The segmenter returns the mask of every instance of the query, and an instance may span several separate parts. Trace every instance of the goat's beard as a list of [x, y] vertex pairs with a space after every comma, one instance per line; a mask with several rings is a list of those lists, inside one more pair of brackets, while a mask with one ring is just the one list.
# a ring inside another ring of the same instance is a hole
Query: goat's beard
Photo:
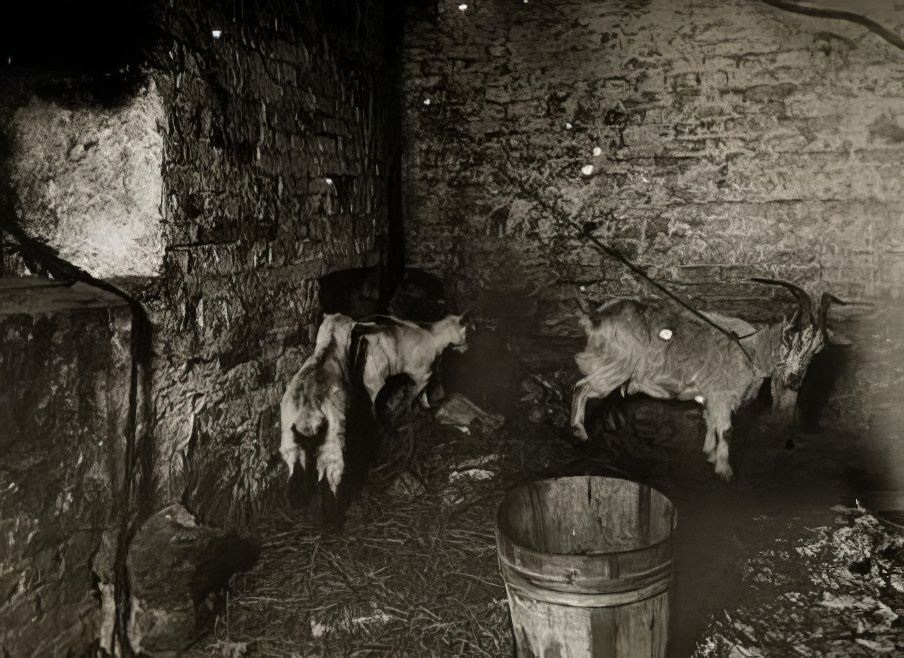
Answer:
[[791, 423], [795, 417], [796, 404], [798, 395], [798, 391], [784, 384], [780, 376], [776, 376], [772, 381], [771, 388], [773, 413], [777, 416]]

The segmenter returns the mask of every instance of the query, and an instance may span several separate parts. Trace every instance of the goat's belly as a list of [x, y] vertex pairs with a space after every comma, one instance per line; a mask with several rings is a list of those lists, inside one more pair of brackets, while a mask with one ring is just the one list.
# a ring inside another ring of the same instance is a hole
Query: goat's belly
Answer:
[[669, 378], [660, 378], [655, 380], [633, 381], [628, 385], [627, 393], [641, 392], [652, 397], [660, 399], [682, 400], [683, 401], [692, 400], [701, 393], [694, 385]]

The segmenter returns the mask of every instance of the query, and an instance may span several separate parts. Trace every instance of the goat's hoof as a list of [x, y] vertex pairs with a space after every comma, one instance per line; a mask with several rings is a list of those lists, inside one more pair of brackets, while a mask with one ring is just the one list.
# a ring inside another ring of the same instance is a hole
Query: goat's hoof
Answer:
[[715, 449], [705, 453], [707, 454], [707, 461], [711, 464], [715, 464], [717, 459]]
[[728, 463], [717, 463], [715, 469], [716, 474], [720, 476], [724, 481], [729, 482], [733, 479], [734, 475], [732, 469]]
[[572, 426], [573, 435], [578, 439], [582, 441], [587, 441], [589, 438], [585, 428], [583, 426], [576, 425]]

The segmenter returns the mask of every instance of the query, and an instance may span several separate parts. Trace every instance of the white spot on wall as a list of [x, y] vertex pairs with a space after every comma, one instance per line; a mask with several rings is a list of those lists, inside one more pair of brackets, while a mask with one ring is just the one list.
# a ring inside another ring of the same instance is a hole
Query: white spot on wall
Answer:
[[423, 104], [426, 106], [430, 106], [431, 104], [431, 100], [430, 98], [426, 98], [423, 100]]
[[590, 176], [594, 171], [594, 166], [589, 164], [582, 167], [581, 172], [584, 176]]
[[215, 39], [219, 39], [222, 35], [222, 30], [218, 29], [213, 29], [211, 33], [213, 38]]
[[458, 5], [458, 9], [461, 11], [465, 11], [468, 9], [468, 5], [463, 3]]
[[594, 157], [598, 157], [602, 154], [602, 150], [599, 146], [593, 148], [593, 155]]
[[571, 123], [570, 122], [566, 122], [565, 126], [566, 130], [571, 130], [573, 127]]
[[658, 336], [663, 340], [671, 340], [673, 336], [673, 331], [667, 328], [660, 329]]

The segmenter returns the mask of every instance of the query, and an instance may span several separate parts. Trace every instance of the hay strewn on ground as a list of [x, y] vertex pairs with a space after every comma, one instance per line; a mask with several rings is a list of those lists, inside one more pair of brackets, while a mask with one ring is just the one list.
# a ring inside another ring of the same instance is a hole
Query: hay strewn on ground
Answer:
[[542, 443], [526, 454], [523, 438], [516, 450], [508, 446], [510, 432], [465, 431], [438, 424], [429, 418], [419, 418], [417, 470], [427, 488], [407, 471], [394, 478], [372, 478], [361, 499], [351, 506], [341, 533], [323, 532], [282, 511], [266, 520], [258, 530], [264, 539], [261, 560], [251, 573], [236, 577], [226, 613], [221, 617], [213, 636], [199, 650], [206, 654], [267, 656], [404, 654], [413, 655], [459, 654], [496, 656], [511, 654], [511, 637], [505, 590], [498, 569], [495, 544], [495, 511], [506, 488], [545, 463]]

